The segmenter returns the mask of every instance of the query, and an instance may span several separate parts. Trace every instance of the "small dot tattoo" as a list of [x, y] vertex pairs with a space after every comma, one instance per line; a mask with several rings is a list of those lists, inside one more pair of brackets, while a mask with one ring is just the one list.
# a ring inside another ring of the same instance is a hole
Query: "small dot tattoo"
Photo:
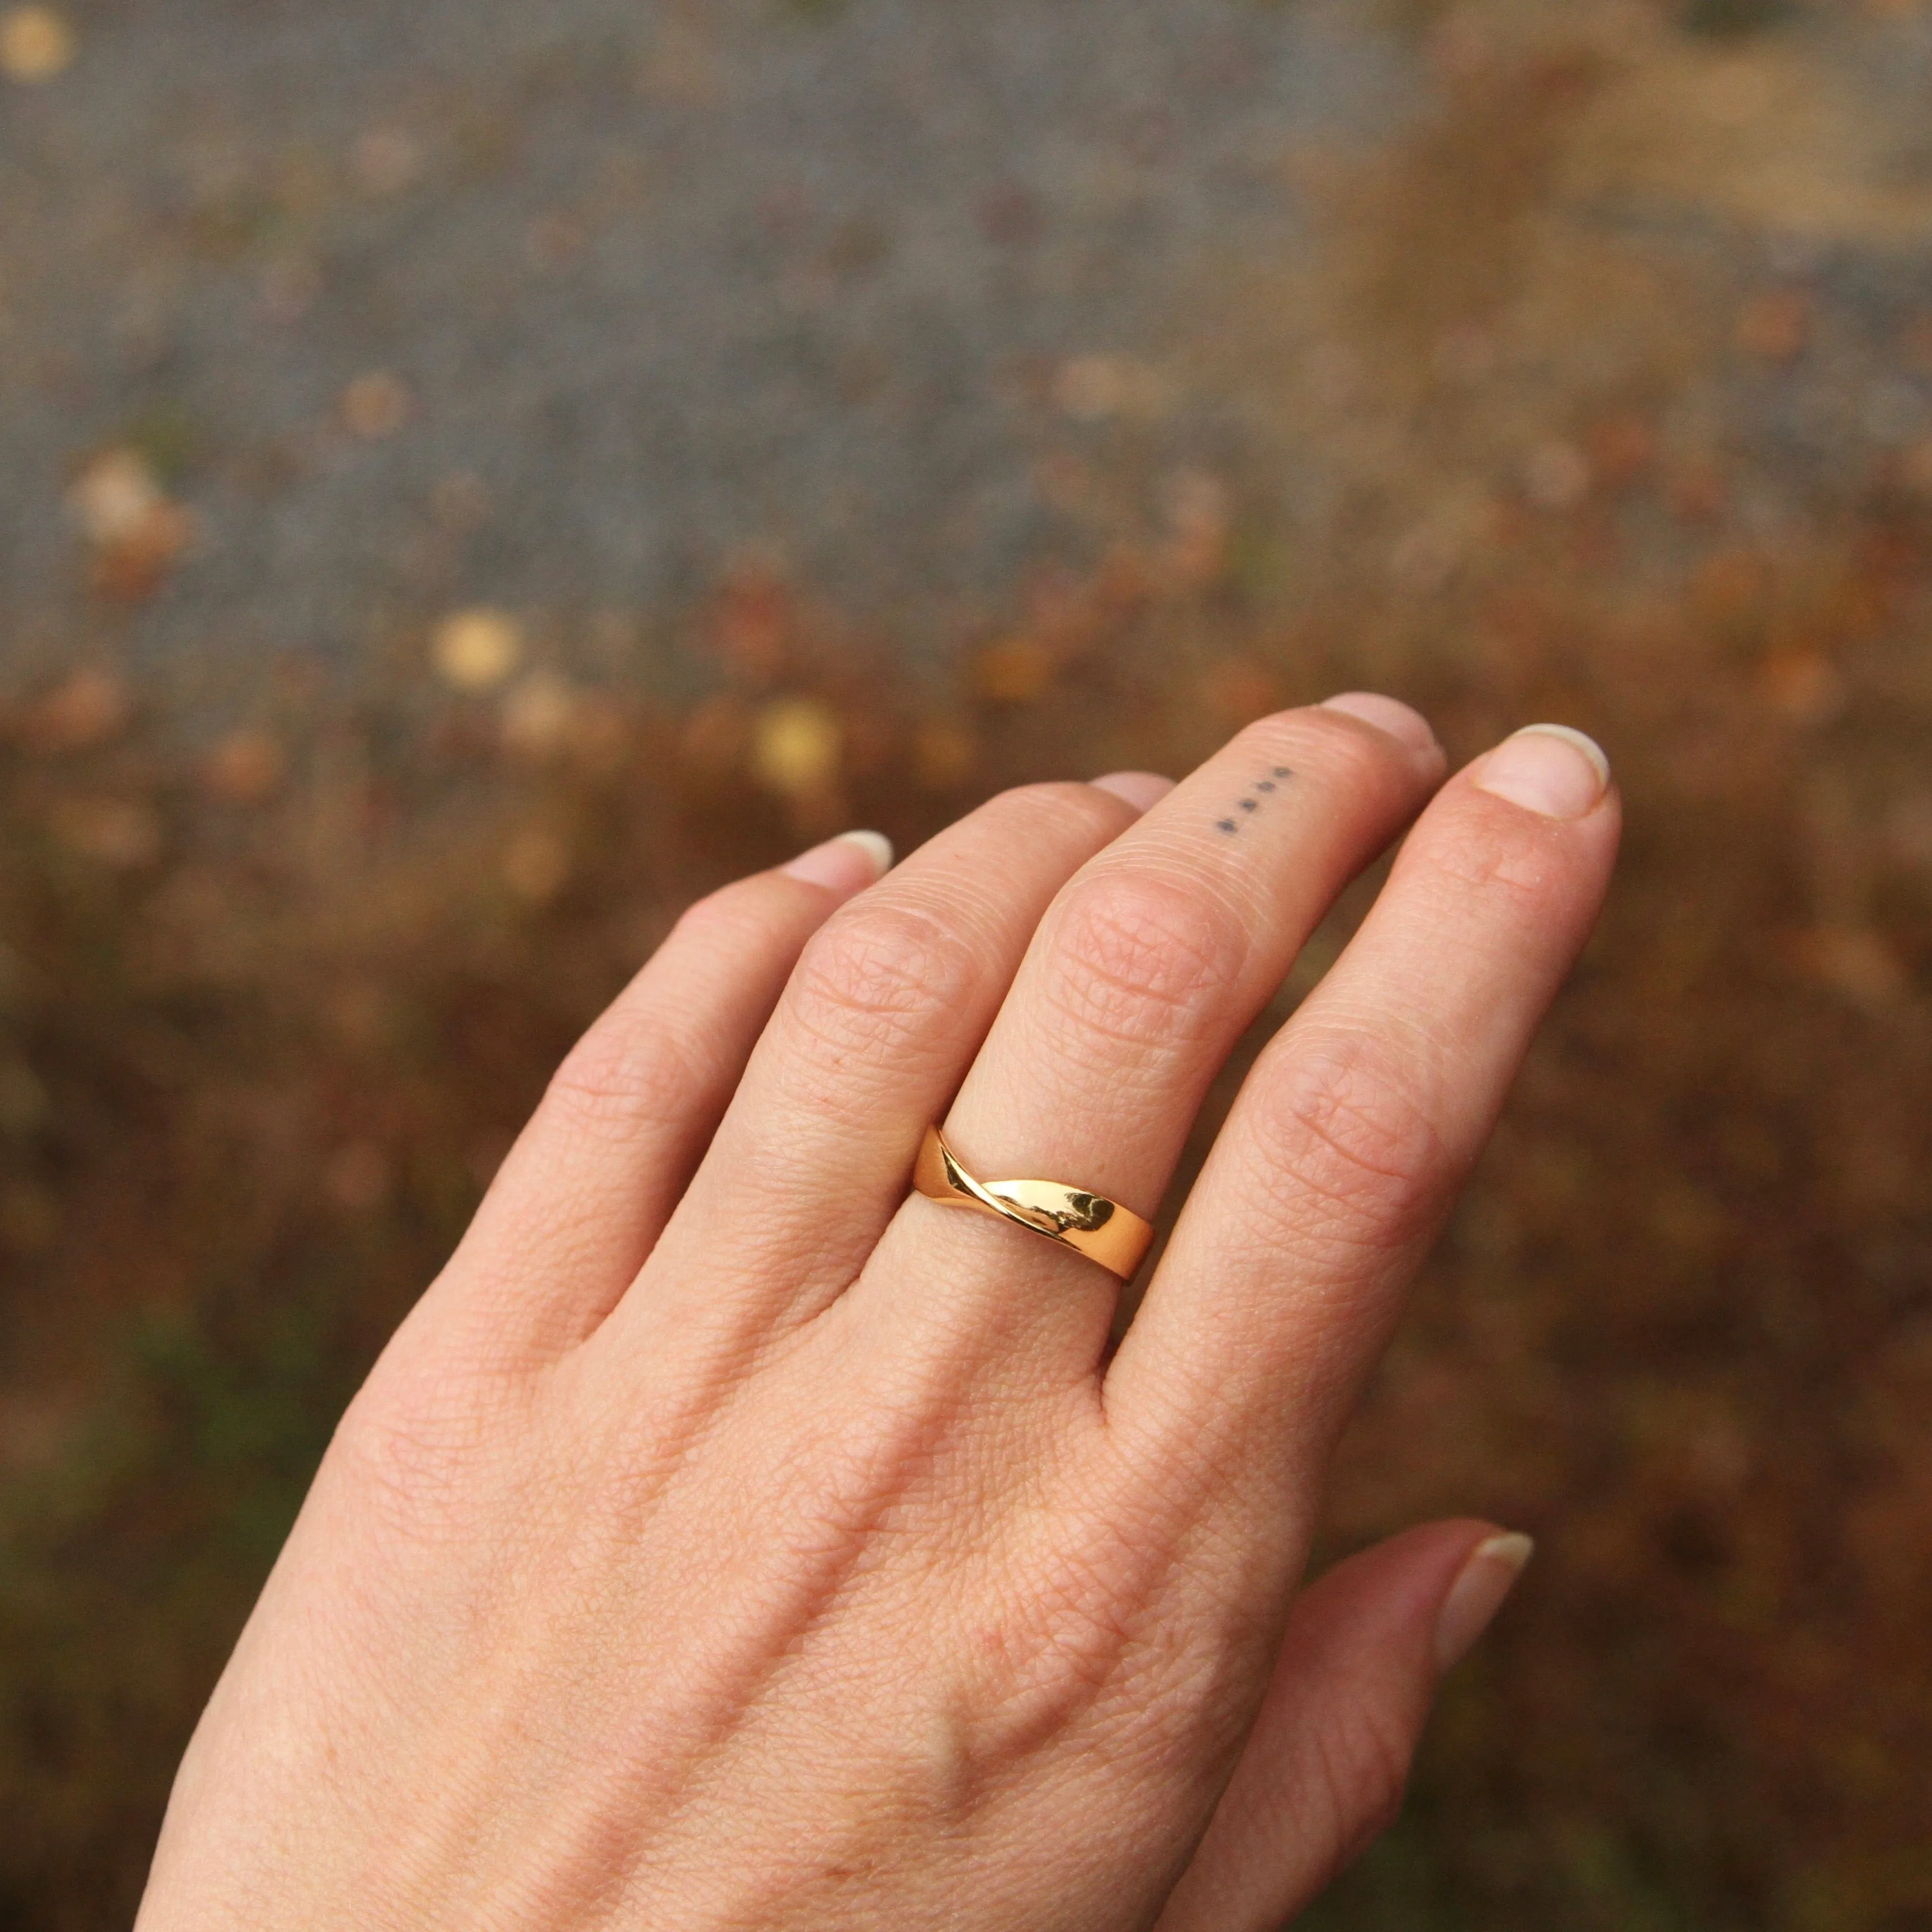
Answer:
[[[1291, 767], [1279, 766], [1272, 768], [1272, 777], [1256, 780], [1252, 790], [1260, 794], [1271, 794], [1280, 790], [1280, 782], [1294, 776]], [[1232, 816], [1216, 821], [1216, 829], [1224, 835], [1234, 836], [1239, 831], [1240, 820]], [[1261, 800], [1256, 796], [1246, 796], [1238, 801], [1239, 812], [1252, 815], [1259, 812]]]

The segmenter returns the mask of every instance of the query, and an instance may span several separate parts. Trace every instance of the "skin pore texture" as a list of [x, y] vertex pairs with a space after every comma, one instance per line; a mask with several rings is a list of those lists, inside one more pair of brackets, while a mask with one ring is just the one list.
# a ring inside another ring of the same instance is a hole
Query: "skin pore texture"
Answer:
[[[1415, 1528], [1300, 1586], [1330, 1450], [1607, 887], [1619, 812], [1601, 753], [1562, 728], [1531, 728], [1453, 777], [1426, 722], [1390, 698], [1355, 694], [1259, 721], [1177, 787], [1150, 773], [1028, 787], [999, 796], [896, 866], [877, 834], [852, 834], [700, 902], [564, 1064], [460, 1246], [353, 1401], [181, 1768], [138, 1924], [142, 1932], [428, 1928], [1264, 1932], [1288, 1921], [1394, 1814], [1436, 1685], [1494, 1617], [1531, 1552], [1527, 1539], [1474, 1519]], [[1108, 1344], [1120, 1284], [1101, 1267], [1022, 1228], [909, 1193], [914, 1154], [935, 1121], [971, 1172], [1052, 1177], [1153, 1216], [1208, 1085], [1343, 886], [1406, 831], [1388, 886], [1343, 956], [1259, 1056], [1114, 1352]]]

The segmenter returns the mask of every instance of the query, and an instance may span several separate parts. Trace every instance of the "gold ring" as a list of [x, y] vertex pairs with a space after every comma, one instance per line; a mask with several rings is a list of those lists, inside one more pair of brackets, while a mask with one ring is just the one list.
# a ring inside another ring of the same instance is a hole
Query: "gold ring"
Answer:
[[1085, 1256], [1126, 1281], [1133, 1277], [1154, 1238], [1154, 1229], [1146, 1220], [1113, 1201], [1062, 1184], [1036, 1180], [1007, 1180], [982, 1182], [966, 1172], [936, 1126], [928, 1127], [914, 1173], [916, 1192], [941, 1205], [970, 1208], [997, 1216]]

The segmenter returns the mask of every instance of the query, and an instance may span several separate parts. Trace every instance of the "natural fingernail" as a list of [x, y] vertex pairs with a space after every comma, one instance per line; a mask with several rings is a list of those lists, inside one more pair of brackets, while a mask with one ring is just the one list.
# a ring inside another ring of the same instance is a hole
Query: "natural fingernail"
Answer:
[[892, 844], [884, 836], [874, 831], [860, 830], [846, 832], [796, 857], [780, 868], [786, 874], [849, 896], [876, 882], [893, 864]]
[[1490, 752], [1479, 767], [1474, 780], [1478, 787], [1546, 818], [1566, 821], [1581, 818], [1595, 808], [1608, 788], [1610, 770], [1608, 759], [1596, 742], [1582, 732], [1559, 724], [1540, 724], [1522, 729]]
[[1447, 1672], [1468, 1654], [1502, 1607], [1534, 1552], [1534, 1544], [1529, 1536], [1514, 1533], [1496, 1535], [1480, 1544], [1470, 1554], [1438, 1612], [1435, 1635], [1435, 1648], [1438, 1670]]
[[1378, 693], [1351, 692], [1326, 700], [1320, 708], [1338, 711], [1356, 717], [1420, 752], [1433, 748], [1438, 742], [1432, 729], [1420, 713], [1400, 700]]
[[1138, 812], [1145, 812], [1174, 789], [1174, 781], [1163, 776], [1150, 772], [1129, 771], [1112, 773], [1091, 781], [1094, 788], [1113, 794]]

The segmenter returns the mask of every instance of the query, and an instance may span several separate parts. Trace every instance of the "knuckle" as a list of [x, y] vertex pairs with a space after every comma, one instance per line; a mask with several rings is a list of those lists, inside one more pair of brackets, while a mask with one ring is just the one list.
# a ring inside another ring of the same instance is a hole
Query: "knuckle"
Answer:
[[1261, 1124], [1268, 1194], [1283, 1234], [1306, 1238], [1312, 1222], [1334, 1235], [1365, 1245], [1395, 1247], [1406, 1244], [1426, 1220], [1445, 1176], [1445, 1150], [1431, 1111], [1417, 1090], [1417, 1076], [1389, 1043], [1369, 1035], [1353, 1033], [1294, 1042], [1264, 1074]]
[[1432, 839], [1427, 848], [1430, 897], [1447, 920], [1467, 928], [1474, 918], [1515, 925], [1536, 918], [1546, 902], [1552, 878], [1562, 877], [1562, 869], [1534, 826], [1522, 823], [1529, 815], [1516, 812], [1498, 821], [1498, 814], [1485, 814], [1484, 836]]
[[661, 954], [696, 950], [708, 952], [726, 946], [735, 950], [768, 936], [771, 922], [768, 876], [758, 875], [728, 884], [692, 902], [680, 914], [660, 950]]
[[1147, 878], [1096, 878], [1074, 888], [1064, 903], [1053, 939], [1048, 976], [1048, 996], [1070, 1021], [1113, 1040], [1140, 1046], [1172, 1037], [1204, 1018], [1240, 974], [1248, 950], [1244, 934], [1208, 895], [1172, 883]]
[[1110, 831], [1118, 826], [1118, 803], [1085, 784], [1070, 781], [1041, 781], [1011, 788], [994, 796], [982, 809], [992, 818], [1016, 819], [1030, 825], [1046, 820], [1060, 821], [1072, 814], [1088, 820], [1099, 830]]
[[1150, 1618], [1132, 1580], [1147, 1568], [1146, 1556], [1100, 1537], [1076, 1534], [1061, 1540], [1009, 1572], [989, 1606], [974, 1616], [973, 1649], [993, 1666], [974, 1721], [979, 1755], [997, 1761], [1025, 1748], [1025, 1740], [1061, 1731], [1098, 1702], [1120, 1703], [1120, 1724], [1142, 1736], [1158, 1726], [1143, 1700], [1120, 1696], [1144, 1646], [1162, 1635], [1157, 1619]]
[[834, 918], [807, 946], [786, 994], [790, 1017], [806, 1034], [836, 1053], [897, 1050], [911, 1046], [938, 1019], [958, 1008], [976, 978], [977, 962], [967, 940], [939, 920], [906, 906], [874, 904]]
[[700, 1079], [676, 1029], [657, 1016], [620, 1001], [582, 1037], [551, 1078], [542, 1109], [547, 1116], [606, 1144], [634, 1145], [660, 1128], [680, 1122]]
[[464, 1516], [481, 1465], [497, 1439], [501, 1419], [476, 1389], [455, 1375], [434, 1376], [380, 1366], [339, 1424], [329, 1458], [364, 1504], [385, 1526], [421, 1537], [458, 1530]]
[[1316, 768], [1326, 782], [1347, 786], [1382, 786], [1402, 768], [1391, 744], [1338, 714], [1315, 706], [1260, 719], [1244, 728], [1234, 741], [1244, 754], [1262, 762]]
[[1108, 1528], [1066, 1542], [1054, 1550], [1034, 1580], [1034, 1598], [1042, 1637], [1060, 1664], [1085, 1682], [1100, 1682], [1109, 1676], [1134, 1640], [1136, 1600], [1135, 1586], [1145, 1561]]
[[732, 883], [686, 908], [649, 965], [574, 1046], [550, 1082], [543, 1112], [564, 1120], [572, 1129], [620, 1145], [634, 1144], [657, 1128], [681, 1121], [707, 1076], [705, 1017], [705, 996], [717, 992], [721, 972], [741, 979], [785, 943], [775, 919], [768, 879], [762, 875]]

